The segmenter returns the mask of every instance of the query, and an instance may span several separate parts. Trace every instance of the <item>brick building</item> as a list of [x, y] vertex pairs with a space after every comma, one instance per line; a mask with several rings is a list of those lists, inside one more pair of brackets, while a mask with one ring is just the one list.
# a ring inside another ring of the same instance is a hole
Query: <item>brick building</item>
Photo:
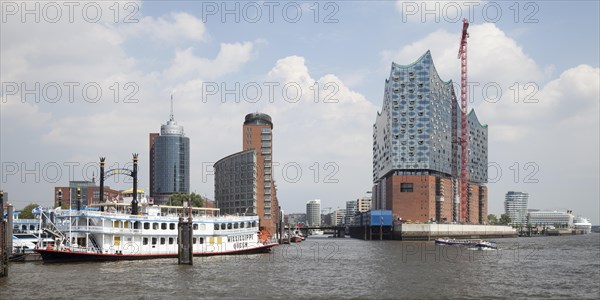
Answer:
[[[54, 187], [54, 207], [59, 207], [67, 209], [71, 206], [76, 209], [77, 205], [77, 189], [79, 188], [81, 193], [82, 207], [92, 204], [98, 203], [100, 194], [99, 190], [99, 186], [96, 185], [95, 181], [70, 181], [68, 187]], [[122, 201], [121, 191], [113, 190], [106, 186], [104, 188], [104, 200], [107, 201], [113, 200]]]
[[215, 204], [224, 214], [257, 214], [260, 218], [260, 226], [268, 230], [272, 234], [276, 233], [280, 222], [280, 210], [276, 194], [277, 190], [272, 171], [273, 138], [272, 133], [273, 125], [270, 116], [260, 113], [253, 113], [246, 115], [242, 132], [242, 151], [225, 157], [214, 164], [215, 174]]

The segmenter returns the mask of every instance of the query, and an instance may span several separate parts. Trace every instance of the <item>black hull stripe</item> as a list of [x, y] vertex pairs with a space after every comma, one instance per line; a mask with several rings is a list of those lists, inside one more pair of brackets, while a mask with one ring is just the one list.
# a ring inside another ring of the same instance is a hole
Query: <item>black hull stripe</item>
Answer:
[[[108, 254], [77, 252], [64, 251], [40, 249], [34, 250], [41, 255], [44, 262], [71, 262], [94, 261], [109, 261], [132, 260], [141, 260], [163, 258], [177, 258], [178, 254], [166, 254], [128, 255]], [[255, 248], [223, 252], [201, 253], [193, 253], [193, 256], [206, 256], [229, 255], [254, 254], [255, 253], [267, 253], [276, 243]]]

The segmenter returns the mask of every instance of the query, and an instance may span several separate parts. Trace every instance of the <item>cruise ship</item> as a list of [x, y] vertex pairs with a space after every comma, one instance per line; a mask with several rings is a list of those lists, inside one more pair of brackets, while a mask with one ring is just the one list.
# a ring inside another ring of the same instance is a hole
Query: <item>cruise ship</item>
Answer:
[[45, 262], [129, 260], [174, 257], [178, 256], [178, 225], [180, 217], [188, 218], [191, 213], [193, 230], [192, 247], [194, 256], [254, 253], [268, 252], [276, 243], [268, 232], [260, 229], [258, 216], [220, 215], [218, 208], [193, 208], [178, 206], [160, 206], [141, 201], [138, 214], [131, 214], [131, 205], [124, 203], [104, 203], [100, 205], [93, 205], [80, 210], [68, 210], [57, 208], [43, 213], [43, 229], [54, 237], [55, 241], [54, 245], [35, 249]]
[[577, 234], [587, 234], [591, 232], [592, 225], [589, 219], [585, 218], [585, 217], [578, 216], [573, 218], [573, 229], [575, 230]]

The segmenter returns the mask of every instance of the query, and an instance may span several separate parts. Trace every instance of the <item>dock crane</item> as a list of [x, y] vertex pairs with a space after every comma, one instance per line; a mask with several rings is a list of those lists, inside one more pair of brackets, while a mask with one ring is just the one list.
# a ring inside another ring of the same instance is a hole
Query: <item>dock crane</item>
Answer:
[[468, 199], [468, 140], [467, 97], [467, 93], [468, 89], [467, 84], [467, 44], [469, 21], [465, 18], [463, 21], [463, 27], [461, 40], [457, 58], [461, 60], [461, 164], [460, 187], [460, 222], [470, 222]]

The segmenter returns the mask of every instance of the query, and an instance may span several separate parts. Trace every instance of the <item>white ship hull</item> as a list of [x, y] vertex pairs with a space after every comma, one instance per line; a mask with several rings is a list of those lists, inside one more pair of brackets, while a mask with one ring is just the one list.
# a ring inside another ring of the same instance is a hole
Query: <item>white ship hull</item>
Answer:
[[592, 225], [589, 221], [589, 220], [583, 217], [574, 217], [573, 224], [573, 226], [574, 230], [581, 234], [589, 234], [591, 231]]
[[[178, 229], [179, 215], [184, 214], [184, 208], [148, 206], [145, 215], [131, 215], [123, 212], [77, 211], [56, 211], [52, 230], [57, 238], [56, 246], [37, 250], [45, 261], [99, 260], [144, 259], [151, 258], [176, 257], [178, 253]], [[208, 209], [194, 209], [193, 222], [192, 248], [194, 256], [234, 254], [268, 251], [275, 243], [259, 231], [259, 221], [257, 216], [215, 216], [207, 215]], [[127, 207], [120, 207], [125, 211]]]

